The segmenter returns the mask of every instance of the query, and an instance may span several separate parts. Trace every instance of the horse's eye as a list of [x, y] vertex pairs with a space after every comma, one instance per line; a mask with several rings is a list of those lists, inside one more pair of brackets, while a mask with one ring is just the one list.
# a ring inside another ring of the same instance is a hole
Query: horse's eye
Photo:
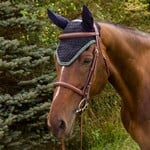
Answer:
[[85, 58], [83, 61], [83, 65], [87, 65], [91, 63], [92, 61], [92, 59], [90, 58]]

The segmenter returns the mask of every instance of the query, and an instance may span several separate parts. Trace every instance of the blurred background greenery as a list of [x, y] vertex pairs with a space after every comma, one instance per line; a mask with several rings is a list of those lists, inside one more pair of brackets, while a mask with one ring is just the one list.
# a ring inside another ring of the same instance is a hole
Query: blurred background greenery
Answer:
[[[11, 1], [1, 0], [0, 3], [0, 150], [21, 150], [19, 149], [28, 150], [56, 150], [60, 148], [60, 142], [52, 136], [47, 127], [46, 120], [52, 98], [53, 88], [53, 83], [55, 79], [55, 70], [53, 60], [53, 52], [57, 45], [57, 36], [61, 31], [49, 21], [45, 10], [48, 8], [70, 19], [80, 18], [82, 5], [85, 4], [91, 9], [96, 20], [109, 22], [113, 22], [136, 28], [150, 33], [149, 23], [150, 25], [150, 0], [83, 0], [79, 1], [67, 0], [43, 0], [9, 0]], [[89, 107], [84, 114], [84, 129], [83, 144], [85, 150], [138, 150], [138, 147], [126, 132], [121, 123], [120, 114], [120, 110], [121, 100], [111, 85], [108, 83], [102, 93], [91, 100]], [[66, 141], [66, 146], [68, 150], [77, 150], [80, 144], [78, 123], [75, 127], [75, 131], [71, 138]]]

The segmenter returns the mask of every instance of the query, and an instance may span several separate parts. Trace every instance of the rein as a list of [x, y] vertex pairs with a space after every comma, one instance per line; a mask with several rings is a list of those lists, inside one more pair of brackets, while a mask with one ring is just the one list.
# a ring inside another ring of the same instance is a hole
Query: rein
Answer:
[[[95, 36], [96, 38], [96, 45], [94, 51], [94, 55], [90, 70], [85, 84], [83, 89], [82, 90], [68, 83], [67, 83], [60, 81], [54, 83], [54, 86], [61, 86], [65, 88], [67, 88], [80, 95], [82, 98], [75, 113], [80, 114], [80, 140], [81, 138], [80, 149], [82, 150], [82, 113], [86, 108], [88, 106], [89, 100], [90, 91], [93, 77], [96, 66], [98, 55], [99, 57], [99, 52], [100, 52], [104, 61], [105, 67], [106, 67], [106, 71], [109, 77], [109, 68], [106, 59], [101, 50], [99, 40], [100, 42], [100, 35], [97, 27], [94, 23], [94, 26], [95, 32], [80, 32], [70, 33], [66, 33], [59, 35], [58, 39], [66, 39], [71, 38], [84, 37]], [[62, 149], [64, 150], [64, 140], [62, 140]]]

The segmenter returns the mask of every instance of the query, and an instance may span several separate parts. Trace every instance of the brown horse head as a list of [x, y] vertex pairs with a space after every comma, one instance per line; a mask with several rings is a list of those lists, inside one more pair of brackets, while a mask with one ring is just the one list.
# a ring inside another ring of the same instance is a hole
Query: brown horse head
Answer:
[[56, 137], [62, 138], [66, 136], [70, 135], [76, 116], [77, 112], [82, 111], [88, 102], [91, 97], [100, 92], [100, 91], [104, 86], [108, 78], [108, 70], [106, 61], [102, 53], [102, 44], [99, 36], [100, 34], [100, 27], [98, 24], [94, 23], [93, 18], [91, 13], [86, 6], [83, 6], [82, 15], [82, 20], [75, 20], [71, 21], [52, 12], [52, 11], [48, 10], [48, 14], [49, 18], [53, 21], [53, 23], [64, 30], [63, 34], [59, 36], [60, 40], [60, 43], [54, 55], [55, 64], [56, 68], [57, 76], [57, 82], [55, 83], [55, 87], [53, 99], [48, 117], [48, 124], [51, 128], [53, 133]]

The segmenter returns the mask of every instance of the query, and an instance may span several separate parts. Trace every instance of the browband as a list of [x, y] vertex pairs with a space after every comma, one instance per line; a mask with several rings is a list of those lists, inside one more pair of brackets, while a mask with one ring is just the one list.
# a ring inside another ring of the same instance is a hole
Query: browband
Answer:
[[92, 32], [77, 32], [73, 33], [65, 33], [58, 36], [59, 39], [65, 39], [72, 38], [85, 37], [94, 36], [98, 36], [99, 34], [100, 33]]

